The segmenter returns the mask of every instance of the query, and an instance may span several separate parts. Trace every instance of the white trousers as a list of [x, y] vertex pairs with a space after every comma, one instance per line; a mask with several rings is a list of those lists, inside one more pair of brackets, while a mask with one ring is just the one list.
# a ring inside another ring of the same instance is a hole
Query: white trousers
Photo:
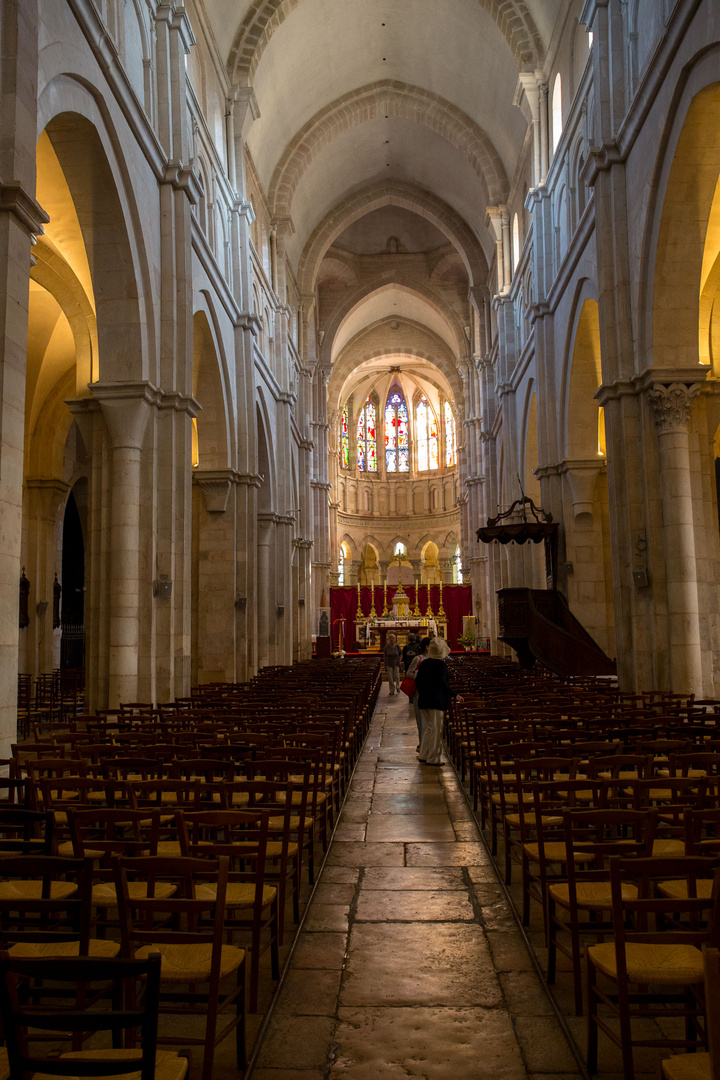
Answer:
[[423, 723], [423, 735], [420, 747], [419, 756], [421, 760], [431, 764], [441, 764], [443, 719], [444, 714], [442, 710], [424, 709], [421, 712]]
[[392, 694], [399, 690], [400, 680], [400, 669], [398, 665], [397, 667], [385, 667], [388, 675], [389, 691]]

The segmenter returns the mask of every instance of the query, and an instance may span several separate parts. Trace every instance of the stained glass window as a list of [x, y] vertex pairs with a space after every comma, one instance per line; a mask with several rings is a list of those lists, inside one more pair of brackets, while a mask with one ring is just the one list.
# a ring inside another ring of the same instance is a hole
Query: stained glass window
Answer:
[[418, 471], [425, 471], [438, 468], [438, 433], [435, 415], [426, 397], [422, 396], [419, 401], [416, 408], [416, 430]]
[[445, 423], [445, 463], [446, 467], [457, 465], [456, 432], [455, 419], [450, 404], [446, 401], [444, 405]]
[[385, 410], [385, 432], [386, 468], [388, 472], [409, 472], [409, 431], [408, 412], [403, 396], [396, 390], [389, 396]]
[[348, 406], [347, 402], [342, 411], [340, 439], [340, 462], [343, 469], [350, 469], [350, 451], [349, 440], [348, 417]]
[[376, 424], [376, 413], [375, 406], [372, 401], [368, 398], [360, 413], [357, 430], [357, 462], [359, 471], [377, 472]]

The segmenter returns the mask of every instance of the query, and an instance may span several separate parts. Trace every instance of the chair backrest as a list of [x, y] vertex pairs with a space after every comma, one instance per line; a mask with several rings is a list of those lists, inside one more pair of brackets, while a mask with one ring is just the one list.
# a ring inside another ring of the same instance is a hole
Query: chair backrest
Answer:
[[[128, 858], [116, 856], [113, 861], [120, 919], [122, 951], [124, 955], [134, 957], [136, 946], [149, 946], [167, 944], [211, 944], [211, 954], [212, 982], [219, 985], [229, 869], [229, 857], [211, 858], [158, 857]], [[133, 879], [149, 883], [146, 897], [130, 896], [128, 885]], [[155, 895], [157, 882], [171, 882], [175, 887], [174, 895]], [[209, 882], [217, 887], [211, 893], [198, 899], [197, 884]]]
[[131, 856], [156, 855], [160, 824], [160, 810], [133, 810], [126, 808], [107, 808], [103, 807], [77, 809], [69, 807], [67, 811], [74, 856], [79, 859], [92, 852], [96, 858], [101, 857], [110, 870], [110, 861], [113, 856], [122, 854]]
[[229, 881], [252, 883], [255, 887], [255, 908], [261, 913], [266, 859], [269, 812], [253, 809], [248, 811], [238, 810], [207, 810], [191, 813], [176, 811], [176, 825], [183, 856], [194, 859], [226, 857], [229, 861]]
[[[15, 959], [0, 953], [0, 1006], [11, 1076], [17, 1079], [35, 1073], [51, 1076], [99, 1077], [105, 1075], [119, 1076], [139, 1072], [140, 1080], [154, 1080], [160, 979], [160, 957], [156, 955], [142, 961], [122, 959], [65, 958], [61, 960], [35, 959]], [[62, 1033], [112, 1032], [114, 1044], [124, 1030], [134, 1039], [139, 1032], [142, 1049], [132, 1056], [109, 1053], [84, 1060], [73, 1054], [45, 1057], [30, 1052], [31, 1028]], [[33, 986], [38, 979], [50, 980], [68, 993], [73, 1005], [61, 1009], [54, 1003], [37, 1003], [35, 997], [22, 993], [23, 984]], [[144, 988], [140, 1005], [128, 1005], [126, 1000], [128, 979], [137, 983], [142, 980]], [[99, 983], [105, 988], [104, 993], [89, 995], [95, 1003], [88, 1005], [87, 986]], [[111, 990], [112, 1009], [108, 1009], [108, 982]]]
[[50, 855], [53, 851], [54, 818], [52, 813], [44, 810], [34, 810], [2, 804], [0, 808], [0, 853]]
[[[700, 948], [707, 942], [712, 945], [718, 945], [720, 905], [720, 858], [693, 856], [635, 858], [614, 857], [610, 858], [613, 928], [615, 939], [618, 971], [621, 978], [627, 978], [625, 952], [628, 941], [650, 944], [690, 944]], [[685, 878], [687, 885], [687, 896], [666, 897], [659, 892], [657, 886], [663, 881]], [[698, 896], [697, 879], [713, 877], [714, 881], [711, 896]], [[637, 897], [630, 896], [622, 886], [628, 882], [637, 886]]]
[[[0, 936], [5, 944], [27, 942], [38, 944], [79, 941], [79, 955], [87, 955], [90, 940], [92, 864], [90, 859], [63, 858], [55, 856], [27, 855], [0, 859], [0, 872], [11, 888], [0, 890]], [[36, 880], [39, 886], [33, 890], [19, 886]], [[60, 882], [63, 887], [57, 891], [52, 885]], [[20, 884], [17, 888], [12, 888], [13, 881]]]

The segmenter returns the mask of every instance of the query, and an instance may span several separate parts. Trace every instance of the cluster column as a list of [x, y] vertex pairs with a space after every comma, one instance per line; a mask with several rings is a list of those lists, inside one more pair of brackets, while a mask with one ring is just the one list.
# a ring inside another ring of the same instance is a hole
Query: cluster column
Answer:
[[672, 688], [677, 692], [703, 694], [698, 586], [697, 579], [696, 542], [693, 510], [692, 479], [688, 426], [695, 399], [700, 391], [700, 384], [674, 383], [667, 385], [656, 383], [647, 393], [657, 432], [659, 450], [666, 570], [667, 605], [669, 624], [669, 656]]
[[140, 510], [143, 497], [141, 483], [142, 447], [151, 409], [159, 403], [160, 393], [148, 383], [128, 384], [95, 384], [90, 387], [99, 404], [108, 429], [111, 464], [110, 511], [110, 579], [113, 584], [109, 593], [108, 624], [108, 705], [115, 708], [120, 702], [137, 700], [139, 663], [141, 563]]

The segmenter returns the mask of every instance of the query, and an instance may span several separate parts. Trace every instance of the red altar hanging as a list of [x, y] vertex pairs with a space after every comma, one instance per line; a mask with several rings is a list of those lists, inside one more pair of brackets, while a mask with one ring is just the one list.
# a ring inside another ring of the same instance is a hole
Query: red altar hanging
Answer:
[[[346, 651], [353, 651], [355, 640], [354, 626], [358, 599], [356, 586], [330, 587], [330, 621], [334, 649], [338, 647], [339, 620], [343, 620], [343, 642]], [[442, 600], [447, 622], [447, 641], [453, 648], [462, 632], [462, 616], [472, 614], [472, 594], [470, 585], [443, 585]], [[430, 590], [432, 609], [436, 617], [440, 604], [440, 587], [421, 585], [419, 589], [418, 604], [422, 617], [427, 614], [428, 587]], [[371, 607], [371, 588], [367, 586], [360, 589], [360, 602], [363, 615], [369, 615]], [[374, 592], [375, 609], [378, 615], [382, 614], [384, 599], [384, 589], [375, 585]], [[415, 606], [415, 586], [405, 585], [404, 590], [409, 599], [411, 613]], [[387, 603], [390, 610], [397, 586], [387, 586]]]

